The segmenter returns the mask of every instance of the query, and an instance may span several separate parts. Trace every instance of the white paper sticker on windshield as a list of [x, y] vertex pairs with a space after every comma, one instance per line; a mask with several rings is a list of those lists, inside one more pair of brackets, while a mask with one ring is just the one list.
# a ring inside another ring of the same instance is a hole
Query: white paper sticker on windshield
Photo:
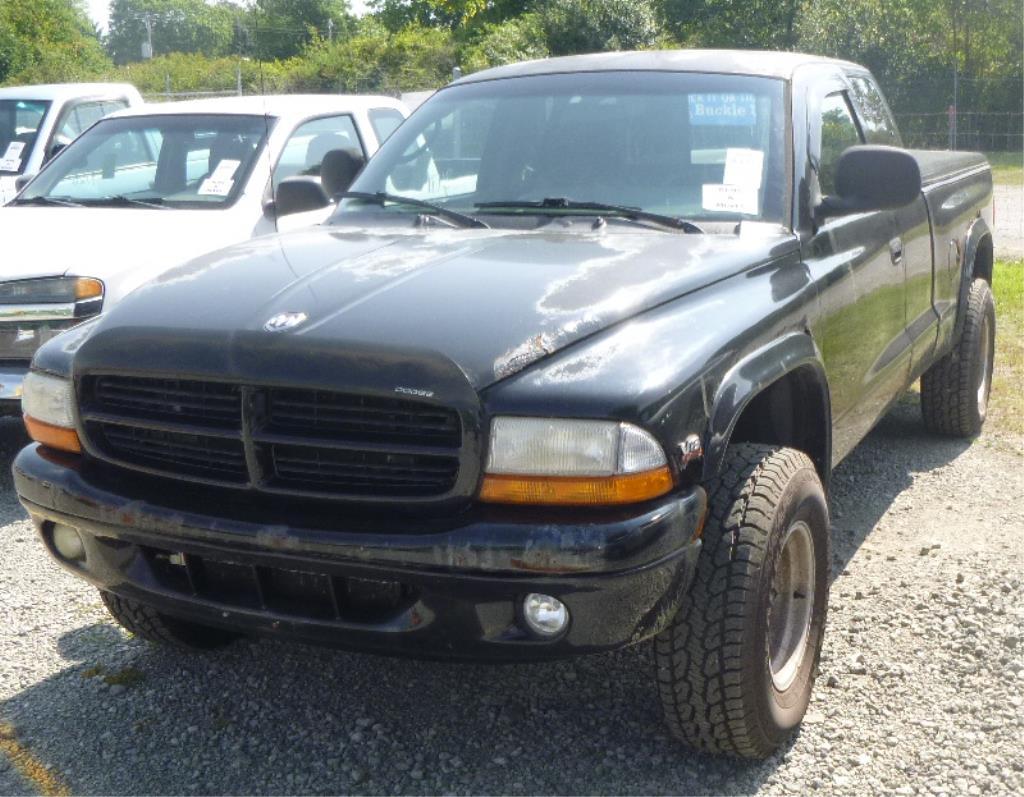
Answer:
[[240, 164], [240, 160], [228, 159], [220, 160], [209, 179], [214, 180], [229, 180], [233, 178], [237, 169]]
[[18, 171], [21, 166], [21, 154], [25, 146], [25, 142], [16, 141], [10, 142], [2, 158], [0, 158], [0, 170], [5, 171]]
[[203, 181], [198, 191], [199, 195], [226, 196], [231, 192], [234, 182], [232, 179], [218, 180], [211, 177]]
[[198, 191], [198, 195], [226, 196], [232, 191], [234, 181], [233, 177], [240, 164], [240, 160], [224, 159], [219, 162], [211, 175], [203, 181]]
[[759, 202], [758, 187], [742, 185], [704, 184], [702, 188], [702, 207], [706, 210], [731, 213], [757, 215]]
[[727, 148], [726, 153], [724, 174], [722, 182], [729, 185], [734, 185], [760, 187], [763, 167], [764, 154], [761, 150], [736, 148]]

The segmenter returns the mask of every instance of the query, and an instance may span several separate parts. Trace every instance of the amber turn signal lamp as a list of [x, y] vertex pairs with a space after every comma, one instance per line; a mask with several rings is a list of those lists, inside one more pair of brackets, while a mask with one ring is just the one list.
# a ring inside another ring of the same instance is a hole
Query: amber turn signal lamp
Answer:
[[103, 285], [101, 281], [91, 278], [78, 278], [75, 282], [75, 296], [76, 300], [81, 300], [99, 297], [103, 296]]
[[81, 444], [75, 429], [56, 426], [45, 423], [25, 414], [24, 420], [29, 436], [35, 441], [41, 444], [56, 449], [76, 453], [81, 453]]
[[597, 477], [566, 477], [495, 474], [485, 475], [479, 495], [481, 501], [506, 504], [583, 505], [611, 505], [636, 503], [663, 495], [672, 489], [673, 481], [670, 469], [666, 466], [654, 470], [620, 475]]

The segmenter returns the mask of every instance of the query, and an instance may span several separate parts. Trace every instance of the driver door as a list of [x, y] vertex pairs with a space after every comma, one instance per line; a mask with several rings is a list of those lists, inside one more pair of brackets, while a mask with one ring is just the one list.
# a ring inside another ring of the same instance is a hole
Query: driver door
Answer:
[[[838, 462], [868, 432], [908, 380], [910, 348], [906, 330], [904, 261], [894, 242], [898, 238], [892, 211], [873, 211], [826, 218], [804, 243], [804, 260], [819, 289], [820, 314], [811, 331], [821, 351], [830, 388], [833, 424], [833, 462]], [[865, 141], [856, 120], [845, 83], [836, 78], [814, 86], [807, 102], [811, 134], [810, 151], [813, 174], [810, 187], [813, 205], [822, 196], [835, 192], [835, 170], [842, 151]]]

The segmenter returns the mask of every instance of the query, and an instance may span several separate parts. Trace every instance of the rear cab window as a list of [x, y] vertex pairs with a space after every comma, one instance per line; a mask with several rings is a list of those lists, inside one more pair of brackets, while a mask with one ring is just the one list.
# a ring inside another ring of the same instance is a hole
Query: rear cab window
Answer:
[[884, 98], [872, 79], [866, 75], [848, 75], [852, 91], [852, 97], [866, 142], [872, 144], [879, 144], [900, 147], [902, 143], [898, 129]]

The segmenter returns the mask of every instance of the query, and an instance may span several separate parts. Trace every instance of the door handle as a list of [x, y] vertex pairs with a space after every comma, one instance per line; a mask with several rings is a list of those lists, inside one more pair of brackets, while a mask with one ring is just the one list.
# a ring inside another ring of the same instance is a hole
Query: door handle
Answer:
[[894, 265], [901, 265], [903, 258], [903, 243], [901, 238], [897, 237], [889, 241], [889, 248], [891, 260]]

